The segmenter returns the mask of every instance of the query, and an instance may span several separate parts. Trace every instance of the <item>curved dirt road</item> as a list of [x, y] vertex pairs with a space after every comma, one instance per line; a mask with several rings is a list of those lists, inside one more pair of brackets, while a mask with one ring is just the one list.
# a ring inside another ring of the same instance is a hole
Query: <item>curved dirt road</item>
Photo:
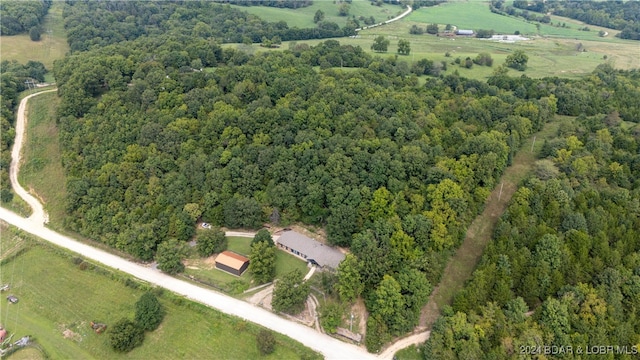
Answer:
[[10, 224], [63, 248], [73, 251], [87, 258], [131, 275], [155, 285], [159, 286], [228, 314], [233, 315], [265, 327], [285, 335], [300, 342], [330, 359], [372, 359], [376, 357], [362, 349], [317, 332], [313, 329], [284, 319], [272, 313], [237, 299], [192, 284], [175, 278], [149, 268], [79, 242], [45, 227], [46, 215], [40, 203], [21, 187], [17, 181], [17, 177], [20, 161], [20, 152], [23, 140], [26, 120], [25, 115], [27, 101], [41, 92], [27, 97], [20, 102], [16, 126], [16, 139], [12, 153], [14, 155], [10, 170], [11, 181], [17, 194], [26, 200], [34, 210], [32, 215], [26, 219], [6, 209], [0, 207], [0, 218]]
[[16, 193], [29, 204], [33, 211], [29, 219], [38, 224], [46, 224], [48, 221], [48, 216], [44, 210], [42, 204], [34, 197], [21, 187], [17, 179], [19, 167], [21, 164], [21, 150], [23, 145], [26, 126], [26, 106], [29, 99], [35, 96], [48, 92], [57, 91], [57, 88], [32, 94], [22, 99], [19, 105], [16, 120], [16, 128], [15, 126], [16, 135], [11, 154], [12, 158], [10, 166], [10, 179], [11, 185]]

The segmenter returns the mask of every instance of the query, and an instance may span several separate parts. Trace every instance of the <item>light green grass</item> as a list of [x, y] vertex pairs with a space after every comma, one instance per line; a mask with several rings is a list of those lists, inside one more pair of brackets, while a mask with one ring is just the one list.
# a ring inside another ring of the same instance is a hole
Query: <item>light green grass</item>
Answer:
[[[372, 15], [377, 22], [382, 22], [394, 17], [403, 11], [402, 6], [385, 4], [381, 6], [374, 6], [367, 0], [353, 0], [350, 6], [349, 16], [338, 16], [338, 10], [341, 3], [328, 0], [313, 1], [315, 2], [311, 6], [295, 9], [279, 8], [260, 6], [232, 6], [238, 9], [245, 11], [260, 17], [264, 20], [271, 22], [285, 21], [290, 28], [296, 27], [301, 28], [315, 28], [317, 25], [313, 22], [314, 16], [317, 10], [322, 10], [325, 14], [325, 21], [333, 22], [337, 24], [341, 27], [345, 26], [348, 18], [352, 16], [358, 18], [361, 16], [368, 18]], [[364, 22], [360, 24], [364, 27]]]
[[302, 274], [306, 274], [309, 270], [306, 262], [300, 259], [281, 250], [276, 250], [276, 278], [280, 278], [284, 275], [296, 269], [298, 269]]
[[61, 155], [58, 130], [55, 119], [55, 111], [60, 100], [54, 91], [36, 96], [29, 101], [27, 108], [27, 134], [23, 149], [23, 157], [24, 161], [19, 174], [19, 180], [23, 187], [39, 198], [49, 215], [50, 222], [56, 224], [62, 224], [65, 215], [64, 204], [66, 193], [66, 181], [61, 161]]
[[[114, 273], [109, 270], [95, 271], [90, 269], [82, 270], [71, 262], [71, 257], [61, 255], [61, 251], [33, 244], [31, 249], [9, 262], [0, 266], [1, 281], [9, 281], [12, 285], [11, 293], [16, 295], [20, 300], [18, 304], [9, 304], [5, 301], [0, 301], [0, 314], [3, 325], [18, 338], [26, 334], [32, 335], [51, 359], [243, 359], [261, 358], [256, 347], [255, 335], [259, 328], [242, 320], [230, 317], [203, 306], [165, 292], [160, 299], [166, 310], [166, 317], [158, 330], [147, 334], [143, 345], [128, 354], [114, 353], [108, 345], [106, 334], [95, 334], [89, 327], [90, 320], [111, 324], [123, 317], [133, 318], [135, 302], [144, 291], [126, 286], [120, 281], [113, 280]], [[297, 359], [302, 356], [319, 357], [310, 350], [290, 339], [277, 335], [278, 344], [274, 353], [264, 358], [275, 359]], [[11, 231], [3, 231], [1, 240], [14, 235]], [[70, 338], [65, 338], [63, 332], [68, 329], [73, 332]], [[20, 353], [15, 353], [16, 358], [20, 358]]]
[[[0, 37], [0, 52], [2, 60], [15, 60], [23, 64], [30, 60], [42, 62], [48, 70], [52, 69], [54, 60], [63, 58], [69, 50], [66, 38], [62, 16], [62, 10], [64, 6], [64, 2], [60, 1], [54, 1], [45, 18], [43, 26], [45, 30], [41, 36], [41, 40], [36, 42], [31, 41], [28, 34], [24, 34]], [[51, 30], [51, 34], [46, 33], [47, 30]]]
[[421, 347], [417, 347], [416, 345], [412, 345], [402, 350], [401, 350], [396, 353], [394, 358], [398, 360], [422, 360], [423, 358], [421, 350]]
[[248, 257], [250, 254], [251, 250], [250, 246], [253, 238], [248, 237], [227, 237], [228, 243], [227, 249]]

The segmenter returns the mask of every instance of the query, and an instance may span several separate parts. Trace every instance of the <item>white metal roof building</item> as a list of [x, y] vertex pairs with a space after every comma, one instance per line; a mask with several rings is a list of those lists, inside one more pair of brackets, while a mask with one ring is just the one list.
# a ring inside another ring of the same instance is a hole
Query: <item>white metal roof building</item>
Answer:
[[322, 267], [326, 267], [336, 269], [341, 261], [344, 259], [345, 255], [336, 249], [321, 243], [302, 234], [292, 231], [285, 232], [278, 238], [277, 243], [278, 247], [291, 253], [312, 263], [314, 263]]

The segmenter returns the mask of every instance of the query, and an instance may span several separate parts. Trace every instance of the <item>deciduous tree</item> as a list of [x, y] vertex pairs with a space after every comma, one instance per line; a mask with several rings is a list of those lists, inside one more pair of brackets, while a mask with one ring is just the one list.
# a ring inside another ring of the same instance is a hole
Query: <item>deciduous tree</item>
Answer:
[[276, 260], [275, 247], [266, 241], [260, 241], [255, 243], [251, 244], [251, 253], [249, 257], [250, 261], [249, 268], [253, 275], [253, 279], [258, 283], [266, 283], [271, 281], [275, 278]]
[[304, 309], [305, 303], [310, 291], [309, 284], [303, 281], [303, 274], [297, 269], [284, 275], [276, 284], [273, 292], [272, 305], [273, 309], [279, 312], [285, 312], [291, 314], [296, 314], [300, 312]]

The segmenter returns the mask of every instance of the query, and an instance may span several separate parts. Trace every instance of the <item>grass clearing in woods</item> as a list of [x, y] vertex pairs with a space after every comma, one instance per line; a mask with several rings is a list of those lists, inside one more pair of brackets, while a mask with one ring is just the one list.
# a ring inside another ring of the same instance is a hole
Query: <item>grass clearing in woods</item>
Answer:
[[467, 280], [471, 278], [472, 273], [483, 254], [484, 249], [491, 239], [496, 224], [499, 218], [505, 210], [511, 198], [524, 178], [529, 174], [545, 139], [555, 138], [559, 124], [568, 117], [556, 116], [555, 120], [546, 124], [541, 131], [531, 136], [514, 157], [512, 164], [507, 168], [486, 201], [484, 211], [476, 217], [469, 227], [463, 242], [449, 261], [440, 280], [422, 311], [420, 325], [430, 328], [438, 317], [443, 306], [451, 304], [456, 293], [461, 290]]

